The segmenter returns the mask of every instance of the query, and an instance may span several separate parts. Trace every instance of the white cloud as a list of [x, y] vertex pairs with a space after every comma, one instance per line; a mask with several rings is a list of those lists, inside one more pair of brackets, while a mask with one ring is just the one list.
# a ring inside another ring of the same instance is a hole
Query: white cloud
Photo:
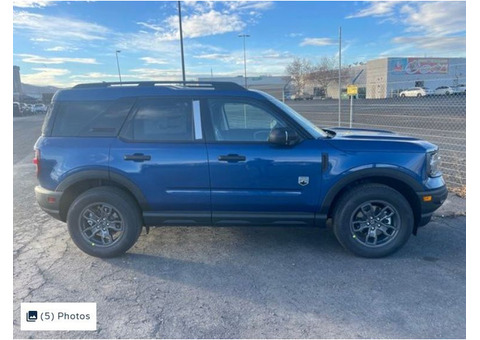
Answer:
[[46, 51], [59, 52], [67, 51], [71, 51], [78, 50], [78, 48], [71, 47], [65, 46], [54, 46], [56, 47], [47, 48], [43, 49]]
[[[152, 79], [161, 81], [164, 80], [179, 80], [182, 76], [181, 69], [165, 69], [143, 68], [138, 68], [129, 70], [129, 74], [125, 75], [125, 79], [146, 80], [152, 80]], [[189, 73], [187, 73], [187, 78], [191, 80], [193, 76]]]
[[382, 23], [386, 20], [391, 21], [404, 26], [404, 33], [390, 40], [395, 46], [385, 51], [380, 55], [387, 56], [406, 54], [415, 55], [429, 53], [430, 55], [455, 56], [465, 56], [466, 40], [465, 36], [466, 26], [466, 1], [418, 1], [398, 2], [371, 2], [368, 7], [346, 18], [355, 18], [371, 16], [384, 18], [378, 23]]
[[230, 12], [249, 11], [249, 12], [254, 11], [266, 10], [272, 8], [272, 7], [274, 3], [273, 1], [233, 1], [229, 2], [224, 2], [224, 4]]
[[50, 16], [32, 13], [25, 11], [19, 11], [13, 10], [13, 26], [14, 30], [26, 32], [32, 36], [31, 39], [48, 39], [46, 37], [51, 40], [56, 39], [62, 39], [69, 42], [73, 40], [78, 41], [104, 40], [106, 35], [110, 31], [105, 27], [100, 25], [79, 20], [73, 18]]
[[52, 40], [45, 38], [44, 38], [30, 38], [30, 41], [37, 42], [48, 42]]
[[110, 80], [112, 79], [117, 80], [118, 78], [118, 74], [109, 74], [97, 72], [90, 72], [90, 73], [74, 75], [73, 75], [68, 78], [75, 79], [79, 79], [85, 82], [85, 80], [99, 81], [99, 79], [104, 80]]
[[225, 63], [238, 65], [239, 64], [243, 64], [243, 54], [239, 54], [241, 53], [239, 52], [235, 53], [215, 53], [203, 54], [195, 55], [194, 58], [206, 60], [210, 60]]
[[25, 8], [42, 8], [50, 5], [54, 5], [54, 1], [44, 0], [13, 0], [13, 5], [14, 7]]
[[145, 51], [160, 55], [164, 58], [172, 59], [179, 56], [180, 52], [180, 48], [178, 40], [176, 41], [172, 40], [166, 41], [162, 35], [155, 32], [138, 32], [134, 33], [125, 33], [118, 37], [115, 46], [118, 49], [128, 51], [128, 50]]
[[[243, 1], [227, 2], [203, 1], [182, 1], [184, 10], [182, 14], [182, 26], [184, 38], [195, 38], [243, 31], [246, 27], [249, 19], [258, 18], [259, 12], [271, 8], [274, 2]], [[141, 49], [154, 51], [165, 50], [164, 48], [156, 46], [165, 42], [178, 41], [179, 37], [178, 20], [178, 15], [172, 15], [161, 21], [152, 20], [140, 21], [136, 23], [143, 28], [137, 32], [128, 34], [120, 39], [119, 44], [126, 46], [140, 46]]]
[[443, 2], [423, 2], [412, 4], [403, 5], [400, 12], [404, 16], [402, 21], [407, 27], [407, 31], [424, 33], [426, 35], [438, 35], [442, 36], [464, 32], [466, 29], [466, 3], [463, 1], [457, 1], [453, 2], [447, 1]]
[[160, 31], [160, 32], [164, 31], [164, 29], [163, 27], [159, 25], [146, 22], [137, 22], [137, 24], [146, 28], [150, 29], [154, 31]]
[[323, 46], [336, 45], [338, 42], [330, 38], [304, 38], [302, 42], [301, 41], [300, 46]]
[[[272, 49], [267, 49], [265, 50], [251, 50], [247, 51], [247, 70], [248, 76], [257, 76], [269, 74], [283, 74], [286, 66], [292, 60], [293, 56], [290, 52], [284, 51], [279, 51]], [[206, 61], [204, 64], [197, 67], [198, 73], [208, 71], [209, 71], [212, 66], [215, 76], [217, 76], [221, 74], [227, 76], [235, 76], [243, 74], [243, 49], [229, 53], [211, 53], [196, 55], [195, 58]], [[216, 68], [220, 68], [220, 63], [222, 63], [220, 72], [215, 71]]]
[[48, 68], [34, 68], [33, 70], [39, 72], [27, 74], [22, 73], [22, 82], [28, 84], [40, 86], [52, 86], [63, 87], [71, 85], [56, 78], [59, 77], [64, 76], [70, 73], [70, 71], [66, 69]]
[[201, 13], [209, 11], [214, 8], [215, 2], [216, 1], [188, 1], [188, 0], [182, 2], [182, 13], [186, 12], [187, 13], [190, 11], [200, 12]]
[[415, 50], [420, 51], [426, 51], [424, 50], [433, 51], [439, 53], [451, 52], [458, 53], [465, 53], [466, 43], [466, 37], [444, 37], [432, 36], [428, 37], [423, 36], [419, 37], [397, 37], [391, 40], [394, 44], [405, 45]]
[[59, 64], [70, 63], [91, 64], [98, 64], [95, 58], [76, 58], [54, 57], [44, 57], [35, 55], [25, 54], [15, 54], [20, 57], [21, 57], [23, 62], [29, 63], [42, 64]]
[[[237, 14], [227, 14], [219, 12], [215, 10], [210, 10], [210, 11], [198, 14], [193, 14], [188, 16], [182, 17], [182, 23], [183, 33], [185, 38], [192, 38], [215, 35], [231, 32], [237, 32], [242, 30], [247, 26]], [[178, 30], [178, 15], [168, 17], [165, 21], [170, 30], [164, 36], [166, 40], [171, 40], [178, 39], [179, 35]]]
[[143, 57], [139, 59], [143, 61], [147, 64], [168, 64], [168, 63], [165, 59], [149, 57]]
[[394, 8], [400, 2], [391, 1], [386, 2], [373, 2], [369, 3], [369, 6], [361, 10], [354, 14], [350, 15], [346, 17], [347, 19], [354, 18], [367, 17], [371, 16], [378, 17], [391, 16], [394, 12]]
[[[178, 16], [174, 15], [169, 17], [160, 24], [148, 22], [140, 22], [136, 23], [150, 31], [141, 30], [134, 33], [127, 33], [122, 35], [117, 38], [116, 47], [119, 49], [131, 50], [132, 49], [152, 52], [162, 55], [162, 59], [171, 60], [179, 57], [180, 50], [178, 41], [179, 37], [178, 24]], [[183, 38], [195, 38], [226, 33], [234, 31], [239, 31], [245, 27], [245, 23], [236, 15], [227, 15], [213, 10], [208, 12], [182, 17]], [[192, 42], [187, 45], [192, 49], [194, 43]], [[196, 46], [194, 51], [198, 51], [198, 46]], [[186, 53], [190, 53], [187, 48]]]

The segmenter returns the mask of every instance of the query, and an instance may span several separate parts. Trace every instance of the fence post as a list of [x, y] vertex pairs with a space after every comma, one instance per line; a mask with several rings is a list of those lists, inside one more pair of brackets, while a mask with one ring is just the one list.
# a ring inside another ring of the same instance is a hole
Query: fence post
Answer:
[[350, 122], [349, 127], [352, 128], [353, 112], [353, 97], [351, 94], [350, 99]]

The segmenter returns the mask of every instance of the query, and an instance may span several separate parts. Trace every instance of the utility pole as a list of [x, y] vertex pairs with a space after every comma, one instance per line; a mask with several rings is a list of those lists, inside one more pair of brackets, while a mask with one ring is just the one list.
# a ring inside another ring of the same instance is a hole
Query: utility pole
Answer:
[[184, 84], [186, 80], [185, 73], [185, 67], [184, 56], [183, 37], [182, 25], [181, 12], [181, 4], [179, 0], [178, 2], [178, 6], [179, 26], [179, 30], [181, 47], [181, 51], [182, 69], [182, 77]]
[[338, 124], [339, 128], [341, 125], [341, 48], [342, 34], [342, 30], [340, 25], [339, 30], [339, 59], [338, 78]]
[[122, 84], [122, 80], [121, 75], [119, 63], [118, 54], [119, 52], [120, 54], [121, 50], [116, 50], [116, 56], [117, 66], [119, 78], [120, 84]]
[[244, 40], [248, 37], [250, 37], [250, 35], [245, 34], [241, 34], [237, 36], [239, 37], [243, 37], [243, 41], [244, 59], [244, 85], [246, 89], [247, 87], [247, 75], [246, 58], [246, 40]]

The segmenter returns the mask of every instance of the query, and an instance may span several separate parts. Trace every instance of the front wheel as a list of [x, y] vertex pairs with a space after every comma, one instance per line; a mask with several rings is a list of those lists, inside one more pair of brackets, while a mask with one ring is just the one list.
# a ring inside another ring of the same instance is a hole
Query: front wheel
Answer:
[[394, 253], [406, 243], [413, 230], [414, 223], [413, 212], [408, 202], [402, 194], [390, 187], [379, 184], [365, 184], [356, 187], [345, 193], [337, 203], [333, 221], [333, 225], [335, 236], [344, 248], [359, 256], [366, 257], [383, 257]]
[[67, 218], [68, 229], [73, 242], [83, 251], [92, 256], [104, 258], [113, 257], [123, 254], [135, 244], [141, 232], [142, 226], [142, 221], [139, 208], [136, 202], [126, 193], [118, 188], [110, 187], [97, 187], [86, 191], [79, 196], [71, 205], [68, 211]]

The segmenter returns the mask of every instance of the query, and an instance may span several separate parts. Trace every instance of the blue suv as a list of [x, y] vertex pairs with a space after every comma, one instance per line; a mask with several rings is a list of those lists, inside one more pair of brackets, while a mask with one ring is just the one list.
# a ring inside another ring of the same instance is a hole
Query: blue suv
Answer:
[[381, 257], [391, 254], [403, 246], [411, 234], [430, 221], [432, 214], [447, 198], [447, 190], [439, 168], [438, 147], [428, 142], [386, 131], [336, 128], [320, 129], [286, 105], [267, 94], [225, 82], [126, 82], [114, 83], [82, 84], [56, 93], [45, 119], [41, 136], [34, 146], [39, 185], [35, 188], [36, 198], [42, 209], [59, 220], [66, 222], [73, 241], [85, 253], [99, 257], [112, 257], [125, 253], [137, 240], [143, 227], [180, 225], [247, 226], [302, 226], [325, 227], [331, 219], [334, 233], [342, 246], [357, 255], [367, 257]]

